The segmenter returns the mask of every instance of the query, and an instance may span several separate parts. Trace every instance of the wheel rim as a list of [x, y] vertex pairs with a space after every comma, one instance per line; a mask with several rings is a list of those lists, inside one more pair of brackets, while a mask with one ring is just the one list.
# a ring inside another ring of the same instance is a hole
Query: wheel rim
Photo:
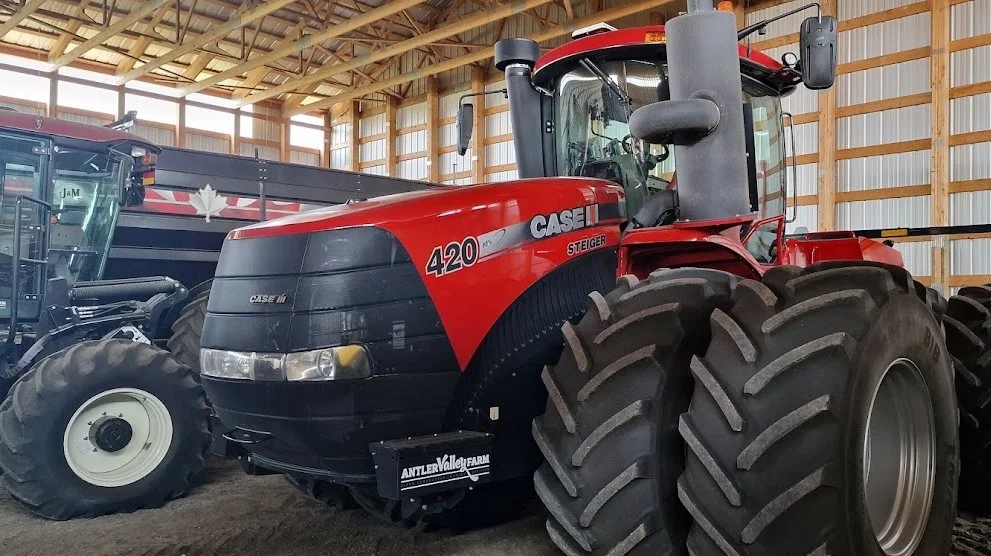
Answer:
[[139, 481], [156, 469], [166, 456], [172, 441], [173, 429], [171, 416], [164, 403], [155, 396], [143, 390], [131, 388], [118, 388], [95, 395], [80, 406], [68, 421], [63, 438], [64, 456], [69, 467], [79, 478], [93, 485], [104, 487], [120, 487]]
[[864, 492], [870, 521], [881, 549], [887, 556], [899, 556], [912, 554], [918, 546], [924, 534], [933, 497], [935, 468], [935, 431], [932, 405], [929, 392], [918, 365], [907, 359], [898, 359], [889, 365], [872, 396], [863, 453]]

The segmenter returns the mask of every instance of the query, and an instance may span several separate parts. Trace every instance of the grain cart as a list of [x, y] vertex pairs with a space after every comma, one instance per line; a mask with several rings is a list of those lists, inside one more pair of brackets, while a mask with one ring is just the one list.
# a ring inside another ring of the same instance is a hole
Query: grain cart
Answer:
[[57, 520], [158, 506], [186, 491], [190, 477], [200, 469], [210, 438], [206, 399], [193, 368], [198, 367], [198, 337], [208, 285], [192, 291], [169, 277], [101, 280], [122, 201], [154, 163], [158, 148], [135, 136], [116, 130], [9, 111], [0, 111], [0, 317], [5, 321], [0, 351], [0, 459], [1, 481], [13, 496], [38, 514]]
[[357, 503], [377, 515], [407, 526], [508, 510], [509, 482], [529, 475], [542, 459], [534, 485], [551, 514], [547, 529], [566, 554], [684, 553], [705, 554], [941, 553], [947, 550], [956, 497], [957, 423], [950, 364], [929, 290], [914, 282], [891, 247], [844, 232], [785, 237], [786, 177], [785, 122], [779, 99], [799, 86], [828, 87], [835, 76], [835, 19], [814, 17], [802, 24], [802, 57], [779, 62], [737, 43], [733, 15], [714, 11], [711, 2], [690, 2], [690, 12], [669, 25], [590, 34], [540, 56], [536, 43], [516, 39], [498, 43], [496, 64], [506, 75], [521, 180], [444, 191], [407, 194], [290, 217], [233, 231], [223, 247], [202, 336], [203, 384], [227, 428], [226, 438], [243, 446], [254, 465], [285, 474], [315, 497], [339, 504]]

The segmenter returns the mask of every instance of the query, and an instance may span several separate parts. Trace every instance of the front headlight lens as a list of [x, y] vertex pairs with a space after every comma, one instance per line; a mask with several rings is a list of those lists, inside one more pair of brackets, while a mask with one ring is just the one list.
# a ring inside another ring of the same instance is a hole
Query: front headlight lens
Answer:
[[348, 345], [305, 352], [285, 354], [276, 354], [205, 349], [201, 349], [201, 375], [212, 377], [239, 380], [272, 381], [320, 381], [370, 377], [370, 365], [366, 351], [362, 345]]
[[365, 377], [370, 376], [370, 369], [366, 352], [361, 346], [351, 345], [300, 353], [292, 353], [287, 355], [285, 361], [285, 373], [288, 381], [334, 380]]

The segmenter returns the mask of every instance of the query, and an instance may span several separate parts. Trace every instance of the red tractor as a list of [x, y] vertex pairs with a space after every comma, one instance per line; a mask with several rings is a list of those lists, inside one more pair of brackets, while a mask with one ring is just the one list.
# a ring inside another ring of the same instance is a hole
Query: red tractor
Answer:
[[940, 329], [938, 296], [912, 279], [893, 248], [846, 232], [785, 236], [787, 158], [780, 98], [800, 86], [829, 87], [836, 73], [836, 20], [813, 16], [802, 25], [802, 58], [786, 65], [737, 43], [768, 21], [736, 33], [733, 16], [699, 0], [666, 26], [593, 33], [540, 56], [535, 42], [513, 39], [497, 44], [497, 66], [505, 71], [521, 181], [399, 195], [312, 212], [235, 230], [224, 244], [201, 340], [203, 384], [219, 416], [253, 468], [279, 472], [317, 498], [345, 505], [355, 503], [390, 521], [410, 526], [509, 512], [519, 484], [536, 470], [534, 485], [549, 512], [549, 536], [567, 554], [946, 554], [956, 507], [958, 424], [951, 361]]

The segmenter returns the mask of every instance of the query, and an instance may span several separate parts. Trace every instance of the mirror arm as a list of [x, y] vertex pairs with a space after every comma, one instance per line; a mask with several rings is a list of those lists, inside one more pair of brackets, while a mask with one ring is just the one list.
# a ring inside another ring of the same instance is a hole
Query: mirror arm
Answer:
[[817, 2], [813, 2], [803, 6], [779, 15], [756, 23], [738, 30], [738, 41], [741, 41], [754, 33], [763, 30], [769, 24], [808, 9], [815, 7], [817, 11], [817, 17], [821, 18], [821, 5]]

